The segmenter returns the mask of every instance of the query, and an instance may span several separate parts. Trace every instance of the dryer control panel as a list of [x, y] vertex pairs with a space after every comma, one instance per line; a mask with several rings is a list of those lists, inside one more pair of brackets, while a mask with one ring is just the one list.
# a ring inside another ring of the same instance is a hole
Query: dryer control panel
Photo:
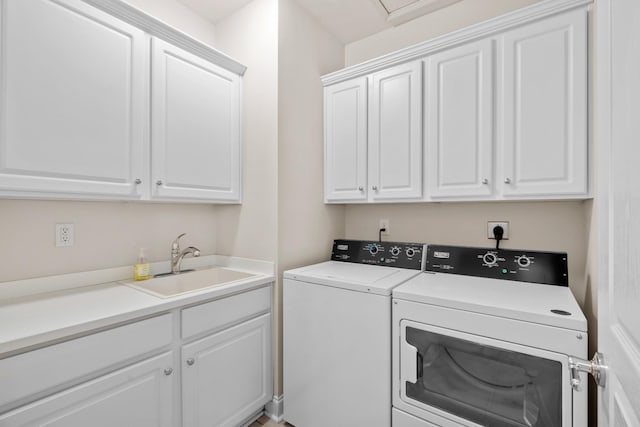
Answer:
[[484, 248], [435, 245], [428, 245], [425, 270], [435, 272], [456, 274], [470, 276], [563, 286], [568, 286], [568, 275], [567, 254], [559, 252], [543, 252], [537, 251]]
[[334, 240], [331, 257], [332, 261], [338, 261], [394, 267], [418, 270], [422, 270], [424, 261], [425, 249], [426, 244], [418, 243], [396, 242], [366, 241], [358, 240]]

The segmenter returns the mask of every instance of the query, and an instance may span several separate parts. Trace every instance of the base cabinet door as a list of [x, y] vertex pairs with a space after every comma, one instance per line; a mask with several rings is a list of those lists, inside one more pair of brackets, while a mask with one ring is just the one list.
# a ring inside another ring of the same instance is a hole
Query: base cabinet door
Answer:
[[266, 314], [184, 346], [182, 352], [182, 375], [183, 427], [207, 426], [226, 427], [236, 426], [258, 410], [271, 399], [273, 382], [271, 370], [271, 314]]
[[193, 54], [159, 39], [152, 39], [152, 146], [151, 151], [152, 199], [176, 199], [240, 201], [241, 170], [240, 123], [240, 101], [241, 81], [239, 76]]
[[125, 426], [148, 427], [174, 427], [173, 413], [174, 389], [173, 354], [168, 352], [58, 393], [7, 413], [0, 415], [0, 424], [4, 427], [33, 426], [70, 427], [102, 427]]
[[506, 196], [531, 196], [578, 195], [587, 193], [588, 159], [587, 100], [587, 11], [579, 10], [520, 27], [503, 35], [503, 89], [502, 104], [503, 172], [500, 180], [503, 186], [502, 193]]
[[79, 0], [3, 0], [0, 4], [0, 112], [0, 195], [20, 197], [40, 197], [51, 195], [57, 197], [138, 199], [143, 196], [144, 174], [144, 147], [146, 88], [148, 77], [148, 38], [144, 32]]

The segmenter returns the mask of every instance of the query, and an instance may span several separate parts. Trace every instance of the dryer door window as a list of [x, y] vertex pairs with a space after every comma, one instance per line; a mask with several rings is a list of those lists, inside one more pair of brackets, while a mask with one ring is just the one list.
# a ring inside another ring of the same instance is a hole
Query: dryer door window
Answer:
[[430, 408], [434, 408], [484, 426], [501, 427], [513, 426], [534, 427], [559, 427], [563, 425], [563, 362], [501, 347], [498, 341], [488, 344], [414, 327], [404, 327], [404, 341], [416, 356], [416, 381], [402, 379], [403, 397]]

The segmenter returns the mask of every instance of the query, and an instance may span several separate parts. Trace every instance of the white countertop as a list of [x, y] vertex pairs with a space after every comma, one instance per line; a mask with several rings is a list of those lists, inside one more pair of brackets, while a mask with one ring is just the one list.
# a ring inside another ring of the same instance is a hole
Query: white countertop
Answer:
[[[169, 311], [176, 308], [207, 301], [266, 285], [274, 281], [273, 263], [229, 257], [209, 256], [185, 264], [184, 268], [224, 267], [255, 274], [246, 279], [202, 289], [168, 298], [160, 298], [117, 282], [131, 278], [132, 268], [128, 267], [21, 281], [0, 283], [0, 358], [70, 338], [103, 328]], [[152, 265], [153, 271], [164, 271], [165, 262]]]

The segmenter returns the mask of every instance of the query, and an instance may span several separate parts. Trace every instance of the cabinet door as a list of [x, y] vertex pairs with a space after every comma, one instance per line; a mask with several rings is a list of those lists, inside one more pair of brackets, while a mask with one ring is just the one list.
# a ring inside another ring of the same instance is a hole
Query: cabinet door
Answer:
[[373, 86], [370, 118], [369, 149], [369, 183], [372, 200], [417, 199], [422, 198], [422, 63], [418, 61], [400, 65], [373, 74], [372, 79]]
[[148, 79], [148, 38], [143, 32], [78, 0], [3, 0], [0, 4], [0, 82], [0, 194], [21, 197], [93, 197], [138, 198], [142, 196], [143, 164], [146, 86]]
[[[145, 427], [173, 427], [173, 379], [174, 375], [172, 369], [173, 355], [169, 352], [101, 377], [4, 414], [0, 415], [0, 425], [7, 427], [21, 426], [96, 427], [128, 426]], [[55, 370], [55, 365], [49, 368]]]
[[504, 52], [504, 79], [502, 113], [503, 118], [504, 172], [500, 180], [504, 182], [503, 192], [504, 196], [535, 195], [559, 195], [586, 194], [588, 166], [587, 97], [587, 11], [580, 10], [531, 24], [507, 33], [503, 36]]
[[184, 346], [182, 354], [183, 410], [183, 427], [210, 425], [219, 427], [235, 426], [257, 411], [272, 398], [271, 339], [271, 315], [267, 314]]
[[367, 200], [367, 78], [363, 77], [326, 87], [324, 91], [325, 117], [325, 201]]
[[488, 39], [441, 52], [425, 59], [425, 103], [426, 107], [424, 128], [426, 153], [425, 158], [426, 189], [431, 197], [463, 197], [488, 196], [492, 194], [493, 122], [493, 107], [494, 53], [493, 41]]
[[240, 201], [241, 186], [240, 98], [241, 81], [239, 76], [203, 59], [159, 39], [152, 39], [152, 176], [153, 182], [152, 199], [182, 199]]

